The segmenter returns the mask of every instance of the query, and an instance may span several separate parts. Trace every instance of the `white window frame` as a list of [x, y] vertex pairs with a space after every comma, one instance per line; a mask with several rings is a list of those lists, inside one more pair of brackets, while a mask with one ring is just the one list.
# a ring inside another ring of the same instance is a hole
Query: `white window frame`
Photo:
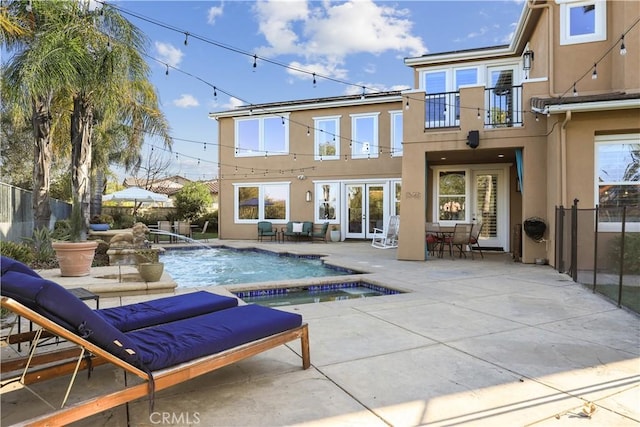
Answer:
[[[351, 144], [351, 159], [361, 159], [378, 158], [379, 148], [379, 112], [371, 113], [351, 114], [352, 135]], [[362, 138], [359, 137], [357, 131], [357, 122], [362, 119], [370, 119], [373, 118], [373, 124], [372, 135], [373, 141], [370, 141], [368, 147], [363, 147], [363, 143]]]
[[[445, 105], [447, 117], [440, 120], [426, 122], [426, 127], [432, 128], [444, 126], [445, 122], [459, 126], [459, 118], [456, 113], [459, 101], [459, 93], [460, 89], [466, 87], [473, 87], [478, 85], [482, 77], [481, 75], [482, 71], [480, 67], [476, 66], [462, 66], [456, 67], [436, 68], [422, 71], [420, 77], [420, 89], [424, 91], [426, 95], [430, 95], [426, 86], [426, 75], [445, 72], [445, 85], [444, 92], [458, 92], [456, 96], [449, 100], [445, 95]], [[457, 79], [457, 71], [476, 70], [476, 82], [462, 85], [458, 84]]]
[[[234, 183], [234, 223], [239, 224], [256, 224], [260, 221], [269, 221], [275, 224], [286, 224], [289, 220], [290, 216], [291, 198], [290, 194], [291, 188], [290, 189], [291, 182], [287, 181], [288, 182], [270, 182], [266, 183], [262, 182], [244, 183]], [[264, 188], [271, 186], [286, 186], [286, 200], [285, 219], [265, 219], [264, 204]], [[239, 212], [240, 208], [239, 203], [239, 189], [245, 187], [259, 187], [259, 192], [258, 197], [259, 201], [258, 210], [258, 219], [239, 219]]]
[[[391, 180], [391, 190], [390, 198], [391, 202], [390, 211], [390, 215], [400, 215], [401, 200], [401, 196], [402, 180]], [[398, 198], [395, 198], [397, 194]]]
[[[396, 137], [398, 123], [403, 129], [403, 110], [395, 110], [389, 111], [390, 117], [390, 143], [391, 157], [403, 157], [403, 149], [402, 130], [401, 128], [400, 138], [399, 142]], [[396, 121], [399, 120], [399, 123]]]
[[[599, 189], [600, 185], [626, 183], [631, 181], [598, 182], [599, 173], [598, 172], [600, 168], [599, 164], [598, 147], [602, 145], [622, 145], [637, 144], [640, 139], [640, 134], [600, 135], [595, 137], [594, 154], [594, 173], [593, 177], [594, 183], [594, 205], [598, 205], [600, 198]], [[600, 221], [598, 224], [598, 231], [609, 232], [622, 232], [622, 222], [604, 222]], [[625, 232], [640, 232], [640, 222], [626, 221], [625, 228]]]
[[[606, 40], [607, 36], [606, 19], [606, 8], [607, 10], [606, 0], [584, 0], [580, 1], [572, 0], [556, 0], [556, 3], [560, 4], [560, 45], [567, 45], [600, 41]], [[572, 36], [570, 33], [571, 19], [570, 8], [588, 6], [593, 4], [594, 8], [595, 17], [595, 25], [594, 32], [590, 34], [585, 34]]]
[[[289, 113], [280, 115], [268, 115], [257, 117], [252, 117], [234, 118], [234, 137], [235, 157], [254, 157], [261, 156], [284, 155], [289, 155]], [[265, 119], [275, 119], [282, 121], [282, 125], [284, 128], [284, 151], [269, 151], [265, 149], [265, 127], [264, 123]], [[239, 146], [238, 136], [240, 123], [248, 121], [258, 121], [258, 149], [255, 151], [248, 151]]]
[[[340, 123], [341, 115], [333, 116], [314, 117], [314, 160], [320, 161], [323, 160], [338, 160], [340, 157], [340, 148], [341, 144], [340, 133]], [[335, 147], [336, 151], [335, 155], [320, 155], [320, 143], [326, 133], [321, 130], [320, 122], [334, 122], [336, 131], [333, 136], [335, 140]]]
[[[314, 182], [314, 191], [315, 195], [314, 200], [314, 221], [317, 223], [329, 222], [331, 224], [340, 224], [341, 186], [339, 181], [324, 181], [320, 182]], [[326, 203], [323, 197], [322, 185], [330, 185], [335, 192], [334, 209], [335, 215], [335, 219], [329, 219], [319, 216], [319, 208], [322, 203]]]
[[[499, 72], [507, 70], [512, 71], [512, 87], [519, 86], [521, 82], [520, 68], [517, 63], [509, 63], [505, 64], [488, 66], [486, 70], [486, 88], [493, 88], [495, 87], [491, 80], [491, 74], [495, 71]], [[511, 115], [511, 127], [521, 127], [523, 124], [514, 124], [518, 121], [522, 122], [521, 117], [523, 113], [522, 97], [512, 97], [512, 110], [507, 112]], [[492, 95], [489, 91], [485, 91], [485, 114], [491, 114], [489, 100]], [[484, 121], [487, 125], [487, 127], [502, 128], [501, 123], [494, 123], [492, 127], [488, 124], [492, 121], [485, 118]], [[519, 100], [520, 104], [515, 103]]]

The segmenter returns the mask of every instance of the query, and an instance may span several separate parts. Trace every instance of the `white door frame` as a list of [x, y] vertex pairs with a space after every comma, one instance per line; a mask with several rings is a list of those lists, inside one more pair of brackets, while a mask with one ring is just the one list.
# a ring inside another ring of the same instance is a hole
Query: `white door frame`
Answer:
[[[509, 218], [509, 175], [511, 164], [499, 163], [501, 164], [472, 164], [437, 166], [430, 166], [433, 172], [432, 213], [432, 217], [435, 222], [439, 222], [445, 225], [452, 226], [458, 222], [464, 222], [468, 223], [475, 222], [477, 216], [475, 179], [477, 174], [488, 173], [495, 173], [498, 175], [497, 212], [496, 237], [492, 239], [481, 242], [481, 246], [496, 247], [502, 247], [506, 253], [509, 251]], [[439, 195], [439, 184], [438, 179], [440, 171], [465, 171], [465, 192], [466, 204], [464, 217], [454, 221], [438, 221], [439, 215], [438, 197]]]

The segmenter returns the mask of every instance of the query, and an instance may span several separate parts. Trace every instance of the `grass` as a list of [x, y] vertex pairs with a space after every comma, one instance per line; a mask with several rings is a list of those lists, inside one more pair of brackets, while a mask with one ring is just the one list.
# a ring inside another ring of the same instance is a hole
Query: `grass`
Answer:
[[[622, 292], [621, 305], [630, 309], [637, 313], [640, 313], [640, 287], [634, 286], [622, 286]], [[617, 303], [619, 294], [619, 285], [596, 285], [596, 290], [597, 292], [606, 296]]]

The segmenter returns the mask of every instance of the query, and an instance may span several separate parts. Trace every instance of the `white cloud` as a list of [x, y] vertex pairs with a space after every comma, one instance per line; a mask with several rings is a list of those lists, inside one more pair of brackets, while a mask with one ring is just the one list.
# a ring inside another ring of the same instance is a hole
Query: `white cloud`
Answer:
[[179, 98], [172, 101], [173, 104], [181, 108], [187, 108], [196, 107], [200, 105], [197, 99], [193, 96], [189, 94], [182, 94]]
[[245, 105], [246, 104], [239, 99], [234, 97], [230, 97], [229, 99], [229, 103], [223, 106], [226, 109], [234, 109]]
[[174, 67], [178, 66], [181, 61], [184, 54], [180, 49], [178, 49], [169, 43], [157, 42], [157, 40], [154, 44], [156, 50], [161, 61], [169, 65]]
[[[322, 64], [327, 70], [343, 73], [344, 69], [340, 67], [346, 56], [361, 53], [378, 55], [388, 51], [398, 51], [411, 56], [418, 56], [428, 52], [421, 38], [411, 35], [413, 24], [406, 9], [400, 9], [386, 3], [377, 4], [370, 0], [350, 0], [344, 3], [270, 0], [263, 0], [256, 3], [254, 9], [259, 22], [259, 30], [270, 44], [259, 49], [258, 54], [262, 56], [271, 56], [291, 54], [304, 56], [309, 66]], [[332, 77], [338, 77], [334, 74], [328, 74]]]
[[212, 25], [214, 25], [217, 17], [222, 15], [223, 13], [223, 3], [221, 3], [220, 6], [214, 6], [209, 9], [208, 12], [207, 22]]

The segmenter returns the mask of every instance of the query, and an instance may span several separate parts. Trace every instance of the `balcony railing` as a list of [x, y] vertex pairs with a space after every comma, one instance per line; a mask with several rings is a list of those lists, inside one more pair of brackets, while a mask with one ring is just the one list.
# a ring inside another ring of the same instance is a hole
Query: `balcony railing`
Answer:
[[[481, 108], [465, 105], [464, 108], [480, 111], [484, 110], [484, 126], [496, 128], [501, 127], [512, 127], [522, 125], [522, 86], [502, 86], [498, 87], [485, 89], [485, 107]], [[460, 111], [461, 105], [459, 92], [445, 92], [425, 95], [425, 129], [460, 127]]]
[[500, 86], [485, 89], [485, 114], [484, 123], [485, 127], [491, 127], [495, 128], [521, 126], [523, 122], [522, 105], [522, 86]]

